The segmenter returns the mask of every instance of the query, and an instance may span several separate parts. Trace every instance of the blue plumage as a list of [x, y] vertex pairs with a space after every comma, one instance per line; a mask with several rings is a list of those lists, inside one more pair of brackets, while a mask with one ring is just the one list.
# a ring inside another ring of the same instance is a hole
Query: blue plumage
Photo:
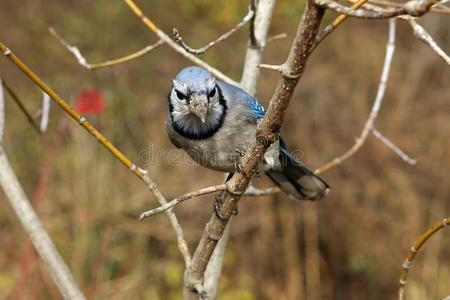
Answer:
[[[168, 96], [169, 111], [166, 126], [169, 138], [176, 147], [183, 148], [193, 160], [205, 167], [224, 172], [235, 172], [240, 158], [239, 153], [245, 152], [246, 148], [251, 140], [255, 137], [258, 119], [264, 118], [265, 111], [259, 102], [243, 90], [233, 85], [216, 80], [208, 71], [198, 67], [189, 67], [182, 70], [175, 78]], [[260, 167], [285, 193], [297, 199], [315, 200], [323, 198], [329, 190], [328, 185], [289, 153], [280, 137], [280, 140], [271, 145], [265, 154]]]

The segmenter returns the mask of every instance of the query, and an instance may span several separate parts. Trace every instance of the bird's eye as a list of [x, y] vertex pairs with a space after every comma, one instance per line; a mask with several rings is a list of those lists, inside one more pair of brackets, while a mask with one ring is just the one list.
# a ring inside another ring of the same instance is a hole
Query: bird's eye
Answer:
[[178, 91], [176, 91], [176, 93], [177, 97], [181, 100], [186, 99], [186, 96], [182, 93]]
[[210, 97], [214, 97], [216, 89], [214, 87], [214, 89], [210, 91], [209, 96]]

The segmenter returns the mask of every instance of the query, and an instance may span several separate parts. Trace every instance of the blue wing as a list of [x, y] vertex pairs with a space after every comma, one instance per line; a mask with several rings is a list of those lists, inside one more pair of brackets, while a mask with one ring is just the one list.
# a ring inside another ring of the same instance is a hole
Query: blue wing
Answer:
[[262, 106], [258, 101], [248, 94], [246, 94], [245, 100], [246, 100], [248, 107], [254, 114], [257, 118], [258, 119], [260, 119], [264, 117], [265, 115], [265, 110]]

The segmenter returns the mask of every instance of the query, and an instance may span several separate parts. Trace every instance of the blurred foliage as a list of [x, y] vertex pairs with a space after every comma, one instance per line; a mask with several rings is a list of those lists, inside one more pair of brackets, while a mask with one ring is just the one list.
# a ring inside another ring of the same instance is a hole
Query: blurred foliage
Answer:
[[[385, 98], [375, 127], [420, 162], [417, 166], [409, 166], [372, 136], [356, 155], [324, 176], [333, 189], [328, 198], [318, 203], [294, 202], [282, 195], [242, 199], [234, 225], [220, 286], [219, 299], [303, 299], [302, 295], [320, 295], [320, 299], [366, 299], [395, 298], [402, 264], [410, 247], [428, 227], [449, 215], [449, 116], [450, 70], [427, 46], [416, 40], [407, 24], [399, 21], [395, 56]], [[190, 63], [165, 45], [137, 60], [106, 69], [87, 71], [47, 32], [51, 25], [70, 43], [79, 47], [89, 62], [94, 63], [127, 55], [156, 41], [156, 37], [136, 18], [121, 0], [16, 1], [0, 1], [0, 39], [67, 101], [72, 102], [81, 91], [94, 88], [101, 91], [107, 102], [103, 114], [88, 119], [126, 155], [136, 162], [141, 151], [149, 151], [154, 159], [146, 168], [168, 199], [192, 190], [221, 182], [222, 174], [183, 162], [169, 164], [167, 151], [172, 149], [163, 125], [167, 112], [166, 96], [175, 73]], [[184, 264], [176, 246], [176, 239], [166, 216], [160, 215], [140, 223], [136, 219], [140, 212], [158, 205], [152, 194], [75, 122], [69, 120], [51, 167], [51, 174], [38, 207], [39, 215], [83, 290], [93, 299], [180, 299]], [[316, 50], [294, 95], [282, 130], [290, 149], [302, 149], [305, 163], [315, 169], [349, 148], [362, 128], [375, 97], [384, 57], [388, 26], [386, 21], [348, 20]], [[14, 213], [1, 193], [0, 230], [0, 299], [60, 299], [59, 294], [34, 251]], [[247, 13], [248, 3], [244, 1], [136, 1], [147, 15], [167, 34], [176, 26], [191, 47], [201, 47], [234, 26]], [[30, 200], [36, 198], [39, 180], [66, 117], [56, 106], [52, 107], [49, 131], [39, 137], [7, 96], [5, 149]], [[449, 292], [450, 238], [444, 230], [429, 240], [414, 262], [406, 290], [408, 299], [443, 299]], [[264, 59], [265, 63], [281, 63], [286, 56], [304, 6], [297, 1], [278, 1], [269, 35], [286, 32], [289, 38], [269, 43]], [[246, 27], [226, 42], [208, 51], [202, 58], [238, 81], [249, 35]], [[211, 213], [211, 196], [190, 200], [175, 209], [193, 250]], [[41, 92], [7, 59], [0, 59], [0, 75], [5, 77], [33, 113], [40, 107]], [[433, 14], [419, 20], [445, 50], [450, 49], [449, 17]], [[266, 107], [277, 81], [278, 74], [264, 70], [260, 77], [259, 99]], [[317, 254], [320, 277], [309, 277], [312, 254]], [[269, 186], [269, 180], [263, 178], [254, 180], [257, 186]], [[308, 219], [318, 213], [318, 223], [311, 228]], [[333, 19], [335, 14], [327, 12], [323, 26]], [[312, 284], [321, 287], [316, 292], [306, 289]], [[318, 239], [318, 248], [304, 241]]]

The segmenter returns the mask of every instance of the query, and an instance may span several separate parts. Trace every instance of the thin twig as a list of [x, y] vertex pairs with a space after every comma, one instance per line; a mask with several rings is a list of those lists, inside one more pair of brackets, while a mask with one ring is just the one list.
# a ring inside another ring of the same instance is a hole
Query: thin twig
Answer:
[[[390, 7], [395, 7], [399, 8], [403, 7], [403, 4], [401, 3], [388, 1], [378, 0], [369, 0], [366, 2], [373, 4], [381, 6]], [[437, 13], [450, 14], [450, 9], [445, 6], [439, 4], [442, 4], [440, 3], [436, 3], [435, 5], [430, 8], [430, 12], [435, 13]]]
[[42, 133], [39, 126], [36, 123], [31, 115], [25, 107], [21, 100], [20, 99], [17, 95], [7, 83], [4, 78], [1, 78], [2, 84], [3, 86], [17, 105], [18, 105], [19, 109], [23, 112], [26, 117], [28, 121], [32, 126], [38, 133]]
[[125, 2], [141, 21], [152, 31], [164, 42], [173, 49], [180, 54], [194, 63], [205, 69], [211, 73], [217, 78], [228, 83], [240, 86], [240, 84], [227, 76], [218, 70], [192, 54], [187, 52], [170, 37], [165, 33], [158, 28], [149, 18], [145, 16], [138, 6], [135, 4], [133, 0], [124, 0]]
[[410, 15], [416, 17], [424, 15], [438, 0], [427, 0], [423, 1], [413, 0], [407, 2], [400, 8], [385, 9], [379, 12], [370, 11], [362, 9], [353, 9], [340, 4], [335, 1], [331, 0], [315, 0], [315, 3], [320, 6], [334, 11], [343, 14], [353, 17], [359, 18], [374, 19], [380, 19], [391, 18], [402, 15]]
[[244, 196], [258, 196], [275, 194], [280, 192], [281, 191], [279, 187], [271, 187], [263, 189], [260, 189], [255, 187], [250, 183], [247, 188], [243, 195]]
[[376, 97], [370, 114], [367, 120], [360, 136], [356, 141], [352, 147], [343, 154], [320, 168], [315, 170], [315, 174], [321, 174], [341, 164], [342, 162], [350, 157], [359, 150], [359, 148], [363, 145], [373, 126], [375, 120], [378, 114], [384, 95], [391, 65], [392, 60], [395, 48], [395, 43], [396, 19], [389, 19], [389, 39], [387, 45], [385, 59], [382, 73]]
[[214, 192], [226, 190], [227, 188], [226, 184], [220, 184], [222, 185], [209, 186], [211, 187], [204, 188], [182, 195], [167, 203], [157, 208], [145, 212], [140, 215], [139, 220], [143, 220], [143, 219], [160, 213], [168, 210], [186, 200], [202, 195], [209, 194]]
[[431, 36], [432, 35], [428, 34], [422, 26], [418, 24], [414, 18], [407, 16], [406, 19], [411, 26], [414, 32], [414, 34], [418, 39], [426, 44], [441, 58], [449, 65], [450, 65], [450, 57], [439, 47]]
[[407, 282], [407, 277], [409, 269], [411, 268], [412, 262], [418, 252], [425, 242], [434, 234], [441, 229], [450, 225], [450, 218], [444, 218], [443, 220], [435, 225], [424, 234], [422, 236], [411, 248], [409, 253], [402, 266], [403, 269], [401, 275], [399, 282], [400, 282], [400, 285], [398, 293], [398, 299], [403, 300], [404, 296], [405, 286]]
[[175, 41], [181, 45], [185, 51], [192, 54], [199, 55], [204, 53], [210, 48], [224, 41], [237, 31], [253, 18], [255, 14], [255, 10], [249, 10], [248, 14], [244, 17], [244, 19], [233, 28], [231, 30], [224, 34], [214, 41], [210, 42], [210, 43], [203, 47], [198, 49], [194, 49], [188, 46], [183, 40], [178, 29], [174, 28], [173, 29], [173, 36]]
[[53, 27], [50, 27], [49, 30], [52, 35], [63, 45], [65, 46], [67, 50], [71, 52], [77, 59], [79, 64], [86, 68], [90, 70], [107, 67], [122, 63], [131, 60], [135, 59], [161, 46], [164, 42], [161, 40], [153, 44], [149, 45], [142, 49], [134, 53], [118, 59], [113, 60], [100, 63], [92, 64], [87, 63], [86, 59], [81, 53], [77, 47], [71, 45], [67, 42], [57, 33]]
[[272, 36], [268, 38], [267, 37], [266, 44], [277, 40], [286, 38], [287, 36], [287, 34], [286, 33], [283, 33], [279, 34]]
[[[320, 43], [324, 39], [335, 29], [349, 16], [342, 14], [336, 18], [331, 24], [327, 25], [323, 31], [317, 35], [317, 36], [313, 45], [313, 47], [312, 52]], [[357, 9], [363, 5], [364, 3], [368, 1], [369, 0], [359, 0], [350, 7], [350, 9]]]
[[382, 135], [379, 131], [372, 127], [371, 130], [372, 134], [376, 137], [392, 150], [406, 162], [411, 165], [415, 165], [417, 164], [417, 160], [410, 157], [398, 147], [394, 144], [388, 139]]

